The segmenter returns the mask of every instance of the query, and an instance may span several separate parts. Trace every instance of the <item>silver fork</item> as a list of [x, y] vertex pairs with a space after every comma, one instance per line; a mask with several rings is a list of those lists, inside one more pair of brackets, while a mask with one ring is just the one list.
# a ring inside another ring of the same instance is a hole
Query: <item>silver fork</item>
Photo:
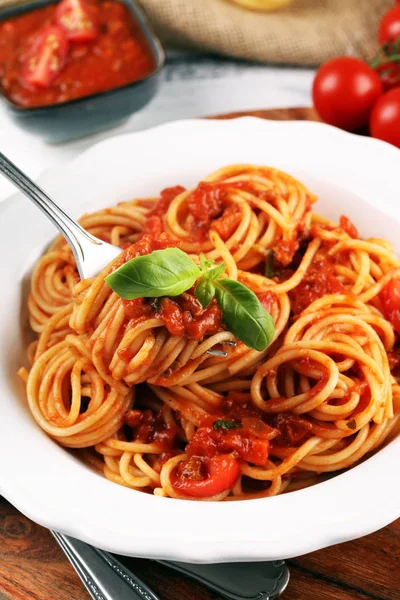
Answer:
[[95, 276], [120, 253], [121, 249], [105, 242], [88, 233], [60, 207], [35, 183], [3, 154], [0, 151], [0, 171], [18, 188], [47, 216], [63, 235], [73, 251], [80, 277], [83, 279]]
[[[0, 171], [7, 178], [35, 204], [52, 222], [58, 229], [72, 249], [81, 279], [93, 277], [97, 274], [121, 252], [120, 248], [103, 241], [87, 232], [73, 219], [41, 188], [16, 166], [13, 162], [0, 152]], [[216, 357], [227, 357], [227, 352], [217, 349], [208, 349], [207, 354]]]
[[[273, 600], [279, 597], [286, 588], [289, 580], [289, 571], [284, 561], [279, 561], [255, 563], [233, 563], [202, 565], [194, 565], [161, 560], [156, 561], [181, 573], [199, 582], [213, 591], [230, 600]], [[93, 600], [160, 600], [159, 596], [154, 593], [148, 586], [112, 555], [68, 536], [53, 532], [54, 536], [75, 569]]]

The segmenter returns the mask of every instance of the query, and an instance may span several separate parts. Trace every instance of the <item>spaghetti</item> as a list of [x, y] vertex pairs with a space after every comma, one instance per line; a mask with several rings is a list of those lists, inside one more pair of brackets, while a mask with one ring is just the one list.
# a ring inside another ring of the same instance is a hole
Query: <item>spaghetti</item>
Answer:
[[[30, 409], [39, 426], [61, 445], [78, 450], [84, 460], [112, 481], [131, 488], [173, 498], [219, 500], [265, 497], [311, 485], [323, 474], [349, 468], [396, 433], [399, 427], [400, 389], [396, 377], [400, 361], [397, 346], [400, 329], [400, 264], [389, 242], [379, 239], [361, 240], [354, 225], [343, 216], [338, 226], [312, 211], [316, 198], [299, 182], [276, 169], [250, 165], [236, 165], [219, 169], [190, 191], [179, 186], [162, 191], [159, 198], [137, 199], [82, 217], [81, 224], [94, 235], [121, 247], [121, 255], [95, 278], [80, 282], [71, 250], [60, 237], [34, 267], [28, 304], [31, 327], [37, 338], [29, 347], [30, 370], [21, 369]], [[262, 352], [249, 348], [226, 329], [215, 298], [203, 309], [191, 289], [175, 298], [122, 300], [107, 284], [104, 279], [127, 260], [176, 245], [198, 263], [200, 252], [218, 264], [223, 261], [229, 278], [241, 282], [254, 292], [275, 321], [275, 334], [271, 344]]]

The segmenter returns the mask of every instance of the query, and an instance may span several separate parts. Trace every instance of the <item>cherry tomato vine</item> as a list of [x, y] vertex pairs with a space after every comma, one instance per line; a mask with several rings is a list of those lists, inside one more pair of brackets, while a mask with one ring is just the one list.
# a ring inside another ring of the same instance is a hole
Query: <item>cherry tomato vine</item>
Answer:
[[312, 91], [314, 106], [321, 119], [327, 123], [352, 132], [364, 132], [368, 129], [372, 136], [390, 143], [400, 148], [400, 0], [397, 0], [396, 5], [383, 15], [378, 28], [378, 40], [380, 47], [378, 54], [369, 64], [359, 59], [349, 56], [332, 59], [320, 67], [315, 78]]

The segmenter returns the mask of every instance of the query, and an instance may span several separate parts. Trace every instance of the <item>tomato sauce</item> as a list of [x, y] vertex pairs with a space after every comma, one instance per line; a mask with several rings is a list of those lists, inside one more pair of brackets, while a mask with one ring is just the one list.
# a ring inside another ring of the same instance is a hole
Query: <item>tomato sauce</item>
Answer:
[[278, 435], [279, 431], [265, 422], [264, 416], [252, 403], [250, 393], [229, 392], [217, 414], [205, 416], [186, 448], [186, 454], [190, 457], [198, 457], [210, 459], [216, 455], [230, 453], [243, 460], [259, 466], [265, 466], [268, 457], [270, 441]]
[[288, 266], [292, 261], [295, 254], [299, 248], [299, 242], [295, 238], [290, 240], [281, 240], [276, 243], [273, 247], [274, 258], [280, 265], [284, 266]]
[[130, 430], [129, 438], [133, 441], [146, 444], [151, 443], [155, 443], [163, 450], [164, 456], [164, 460], [178, 453], [179, 453], [179, 439], [177, 426], [172, 423], [166, 424], [164, 420], [161, 412], [155, 412], [149, 409], [143, 410], [132, 409], [126, 412], [124, 416], [124, 423]]
[[240, 458], [245, 461], [260, 466], [265, 466], [269, 452], [269, 440], [266, 438], [262, 439], [253, 434], [249, 429], [241, 424], [239, 427], [226, 430], [214, 426], [218, 421], [215, 416], [210, 417], [206, 417], [186, 447], [186, 454], [190, 457], [201, 457], [212, 458], [218, 454], [227, 454], [233, 452]]
[[132, 259], [141, 256], [147, 255], [156, 250], [160, 250], [172, 247], [177, 247], [179, 242], [170, 238], [164, 233], [162, 233], [156, 237], [150, 234], [143, 234], [140, 240], [126, 248], [122, 254], [123, 262], [127, 262]]
[[400, 335], [400, 279], [391, 279], [383, 288], [380, 295], [386, 317], [392, 325], [396, 333]]
[[311, 303], [327, 294], [344, 293], [349, 293], [337, 278], [335, 274], [335, 265], [327, 253], [322, 250], [317, 253], [300, 284], [290, 291], [289, 295], [293, 312], [295, 315], [299, 314], [308, 307]]
[[231, 204], [225, 209], [220, 217], [216, 219], [211, 223], [210, 228], [218, 233], [222, 240], [225, 241], [231, 237], [238, 227], [240, 223], [242, 218], [242, 214], [239, 206], [235, 204]]
[[148, 214], [146, 222], [145, 230], [155, 237], [159, 236], [164, 231], [164, 227], [162, 218], [166, 214], [171, 203], [177, 196], [185, 191], [184, 187], [178, 185], [162, 190], [158, 201], [152, 210]]
[[[129, 319], [156, 318], [163, 320], [166, 327], [171, 335], [180, 336], [184, 335], [190, 339], [201, 340], [207, 335], [211, 335], [218, 332], [222, 326], [222, 312], [214, 298], [207, 308], [203, 308], [200, 303], [195, 297], [192, 290], [172, 298], [167, 297], [157, 298], [139, 298], [131, 300], [122, 299], [125, 314]], [[126, 262], [134, 258], [149, 254], [153, 251], [177, 246], [178, 242], [169, 238], [166, 233], [161, 233], [158, 237], [145, 233], [140, 240], [127, 248], [122, 255], [122, 261]], [[127, 363], [132, 359], [130, 353], [122, 352], [119, 357]], [[116, 268], [121, 265], [116, 264]]]
[[[221, 328], [222, 320], [222, 312], [214, 298], [208, 307], [203, 309], [195, 297], [185, 293], [180, 296], [173, 299], [167, 298], [162, 298], [160, 304], [160, 310], [154, 315], [158, 318], [162, 319], [171, 335], [184, 335], [190, 339], [201, 340], [207, 335], [211, 335], [218, 332]], [[190, 306], [186, 299], [191, 298]]]
[[[222, 312], [214, 299], [207, 308], [203, 309], [195, 297], [187, 293], [185, 293], [180, 296], [172, 298], [164, 297], [160, 299], [148, 299], [140, 298], [132, 300], [122, 300], [124, 307], [125, 315], [130, 319], [137, 320], [143, 318], [157, 318], [162, 320], [170, 334], [176, 336], [185, 336], [190, 339], [201, 340], [207, 335], [211, 335], [218, 332], [221, 328], [222, 322]], [[128, 354], [120, 354], [120, 358], [128, 363], [132, 357]]]
[[156, 216], [161, 217], [165, 215], [172, 201], [179, 195], [185, 191], [185, 188], [179, 185], [167, 188], [161, 191], [159, 200], [153, 209], [149, 213], [150, 217]]
[[275, 293], [271, 291], [266, 291], [268, 292], [263, 292], [256, 294], [259, 300], [267, 312], [270, 313], [275, 302], [277, 301], [277, 297]]
[[[86, 18], [82, 23], [82, 35], [63, 32], [60, 23], [69, 23], [71, 16], [69, 12], [73, 0], [64, 0], [61, 4], [43, 7], [5, 20], [0, 23], [0, 84], [4, 94], [17, 105], [28, 108], [60, 103], [119, 87], [144, 78], [152, 72], [155, 66], [155, 59], [148, 43], [128, 8], [120, 2], [104, 0], [77, 0], [91, 19], [93, 26], [91, 30]], [[50, 55], [47, 66], [41, 36], [50, 28], [59, 28], [58, 54]], [[65, 1], [67, 5], [60, 20], [57, 11]]]
[[340, 218], [340, 228], [348, 234], [351, 238], [356, 239], [359, 237], [359, 233], [357, 229], [353, 223], [351, 222], [349, 218], [343, 215]]
[[274, 439], [273, 444], [281, 446], [297, 446], [303, 443], [311, 436], [312, 428], [312, 424], [306, 419], [300, 416], [289, 413], [278, 413], [273, 420], [273, 426], [279, 431], [279, 435]]

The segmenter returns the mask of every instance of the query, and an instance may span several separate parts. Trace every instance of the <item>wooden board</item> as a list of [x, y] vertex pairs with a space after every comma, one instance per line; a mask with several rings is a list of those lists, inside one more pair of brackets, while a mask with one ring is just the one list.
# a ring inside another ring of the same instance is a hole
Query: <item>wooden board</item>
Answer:
[[[319, 551], [288, 562], [291, 573], [291, 581], [282, 598], [288, 600], [400, 600], [400, 520], [380, 531], [358, 540]], [[81, 584], [79, 579], [48, 531], [29, 520], [4, 500], [0, 498], [0, 600], [49, 600], [55, 598], [62, 600], [88, 600], [89, 596]], [[180, 575], [151, 561], [138, 559], [126, 559], [126, 563], [140, 578], [149, 583], [162, 600], [219, 600], [219, 596], [211, 593], [199, 585], [191, 582]], [[313, 110], [308, 108], [265, 110], [218, 116], [223, 119], [246, 115], [279, 120], [318, 120]]]

